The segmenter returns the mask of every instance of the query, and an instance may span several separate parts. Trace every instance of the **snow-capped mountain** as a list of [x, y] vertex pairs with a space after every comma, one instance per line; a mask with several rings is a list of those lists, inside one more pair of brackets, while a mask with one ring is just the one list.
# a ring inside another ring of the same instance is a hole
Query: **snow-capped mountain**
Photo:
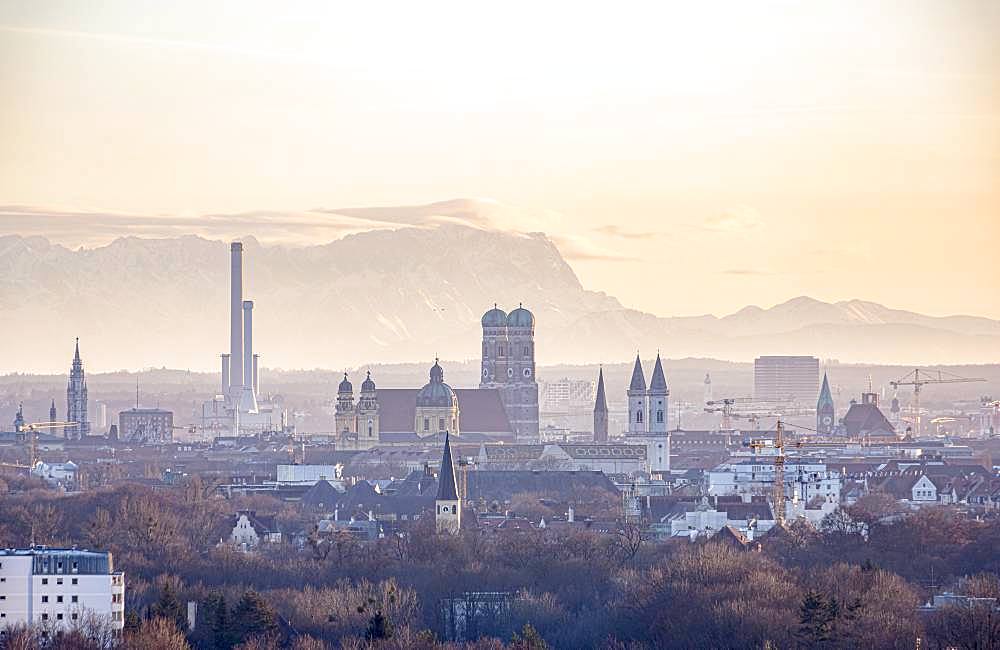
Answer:
[[[1000, 321], [966, 316], [935, 318], [857, 300], [828, 304], [802, 296], [766, 310], [751, 306], [723, 318], [711, 316], [664, 318], [623, 307], [615, 298], [585, 289], [551, 240], [543, 234], [517, 234], [465, 223], [408, 224], [350, 235], [330, 243], [301, 247], [263, 246], [250, 237], [245, 242], [245, 298], [255, 300], [255, 345], [265, 367], [337, 368], [378, 361], [428, 361], [437, 354], [449, 358], [476, 358], [479, 354], [479, 317], [495, 302], [508, 311], [522, 302], [536, 313], [539, 363], [618, 361], [657, 347], [667, 357], [698, 356], [745, 361], [761, 354], [808, 354], [841, 360], [898, 363], [971, 363], [1000, 361]], [[161, 366], [214, 370], [218, 355], [228, 349], [228, 243], [195, 236], [148, 239], [125, 237], [95, 248], [73, 250], [38, 237], [0, 236], [0, 372], [58, 370], [68, 364], [75, 335], [81, 337], [81, 349], [90, 368], [103, 369]]]

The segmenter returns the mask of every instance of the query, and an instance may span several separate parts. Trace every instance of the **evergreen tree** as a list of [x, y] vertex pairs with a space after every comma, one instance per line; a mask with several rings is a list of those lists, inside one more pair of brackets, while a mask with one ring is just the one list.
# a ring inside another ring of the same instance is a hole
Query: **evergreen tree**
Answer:
[[219, 592], [212, 592], [208, 597], [203, 605], [205, 613], [204, 617], [205, 623], [210, 629], [211, 647], [217, 650], [230, 650], [235, 643], [233, 626], [229, 609], [223, 594]]
[[834, 621], [839, 614], [839, 605], [835, 599], [827, 600], [819, 593], [812, 590], [806, 593], [800, 608], [800, 624], [798, 632], [799, 637], [810, 647], [815, 647], [827, 642], [830, 638]]
[[245, 591], [232, 613], [232, 625], [236, 639], [241, 642], [252, 636], [265, 636], [276, 632], [278, 627], [276, 613], [262, 596], [252, 589]]
[[175, 624], [179, 630], [185, 630], [187, 627], [187, 619], [186, 608], [179, 598], [176, 591], [172, 580], [165, 580], [163, 588], [159, 600], [150, 607], [150, 618], [162, 618]]

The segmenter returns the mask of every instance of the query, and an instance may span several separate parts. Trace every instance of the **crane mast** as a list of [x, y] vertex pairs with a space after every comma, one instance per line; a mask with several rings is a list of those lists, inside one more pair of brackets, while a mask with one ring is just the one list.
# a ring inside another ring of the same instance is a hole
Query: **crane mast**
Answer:
[[773, 507], [775, 520], [778, 526], [783, 526], [785, 519], [785, 500], [784, 467], [785, 461], [783, 435], [783, 422], [779, 419], [776, 425], [776, 433], [774, 445], [777, 451], [774, 463]]
[[915, 433], [918, 438], [922, 435], [922, 419], [920, 409], [920, 397], [922, 387], [929, 384], [964, 383], [971, 382], [982, 382], [987, 380], [983, 378], [968, 378], [938, 370], [934, 372], [917, 368], [900, 379], [889, 382], [894, 389], [900, 386], [913, 386], [913, 404], [915, 412]]

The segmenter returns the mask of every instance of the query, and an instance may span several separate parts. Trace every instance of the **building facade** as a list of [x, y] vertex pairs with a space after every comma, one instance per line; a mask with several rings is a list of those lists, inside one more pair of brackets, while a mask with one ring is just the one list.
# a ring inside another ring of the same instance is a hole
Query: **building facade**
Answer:
[[67, 422], [75, 423], [64, 428], [64, 436], [68, 439], [79, 439], [90, 434], [90, 425], [88, 415], [88, 392], [85, 374], [79, 350], [79, 341], [77, 337], [67, 390]]
[[114, 571], [111, 553], [71, 549], [34, 547], [29, 549], [0, 549], [0, 628], [25, 625], [55, 632], [68, 629], [95, 618], [120, 632], [124, 627], [124, 574]]
[[504, 409], [514, 429], [516, 438], [536, 438], [539, 434], [539, 390], [535, 374], [534, 317], [530, 311], [520, 306], [507, 314], [496, 306], [484, 314], [481, 320], [483, 334], [480, 388], [487, 388], [499, 390]]
[[754, 360], [754, 397], [758, 400], [787, 400], [800, 403], [811, 402], [812, 396], [816, 395], [819, 389], [819, 360], [814, 356], [761, 356]]
[[124, 441], [145, 444], [171, 443], [173, 439], [173, 415], [171, 411], [155, 408], [140, 408], [136, 407], [119, 413], [119, 438]]
[[637, 354], [627, 394], [629, 409], [629, 422], [626, 438], [627, 444], [642, 444], [646, 446], [647, 472], [662, 475], [670, 471], [670, 434], [668, 428], [668, 407], [669, 389], [666, 382], [659, 353], [655, 362], [653, 374], [648, 389], [640, 359]]

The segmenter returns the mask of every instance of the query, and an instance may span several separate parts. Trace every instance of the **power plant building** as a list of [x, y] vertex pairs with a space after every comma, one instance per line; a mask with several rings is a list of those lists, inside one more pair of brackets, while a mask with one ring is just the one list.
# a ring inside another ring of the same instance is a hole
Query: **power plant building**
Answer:
[[237, 433], [253, 433], [284, 430], [285, 416], [282, 406], [271, 399], [261, 399], [259, 381], [259, 356], [253, 352], [253, 316], [254, 302], [243, 299], [243, 243], [233, 242], [230, 248], [230, 352], [221, 356], [221, 372], [220, 393], [202, 406], [202, 429], [219, 435]]

